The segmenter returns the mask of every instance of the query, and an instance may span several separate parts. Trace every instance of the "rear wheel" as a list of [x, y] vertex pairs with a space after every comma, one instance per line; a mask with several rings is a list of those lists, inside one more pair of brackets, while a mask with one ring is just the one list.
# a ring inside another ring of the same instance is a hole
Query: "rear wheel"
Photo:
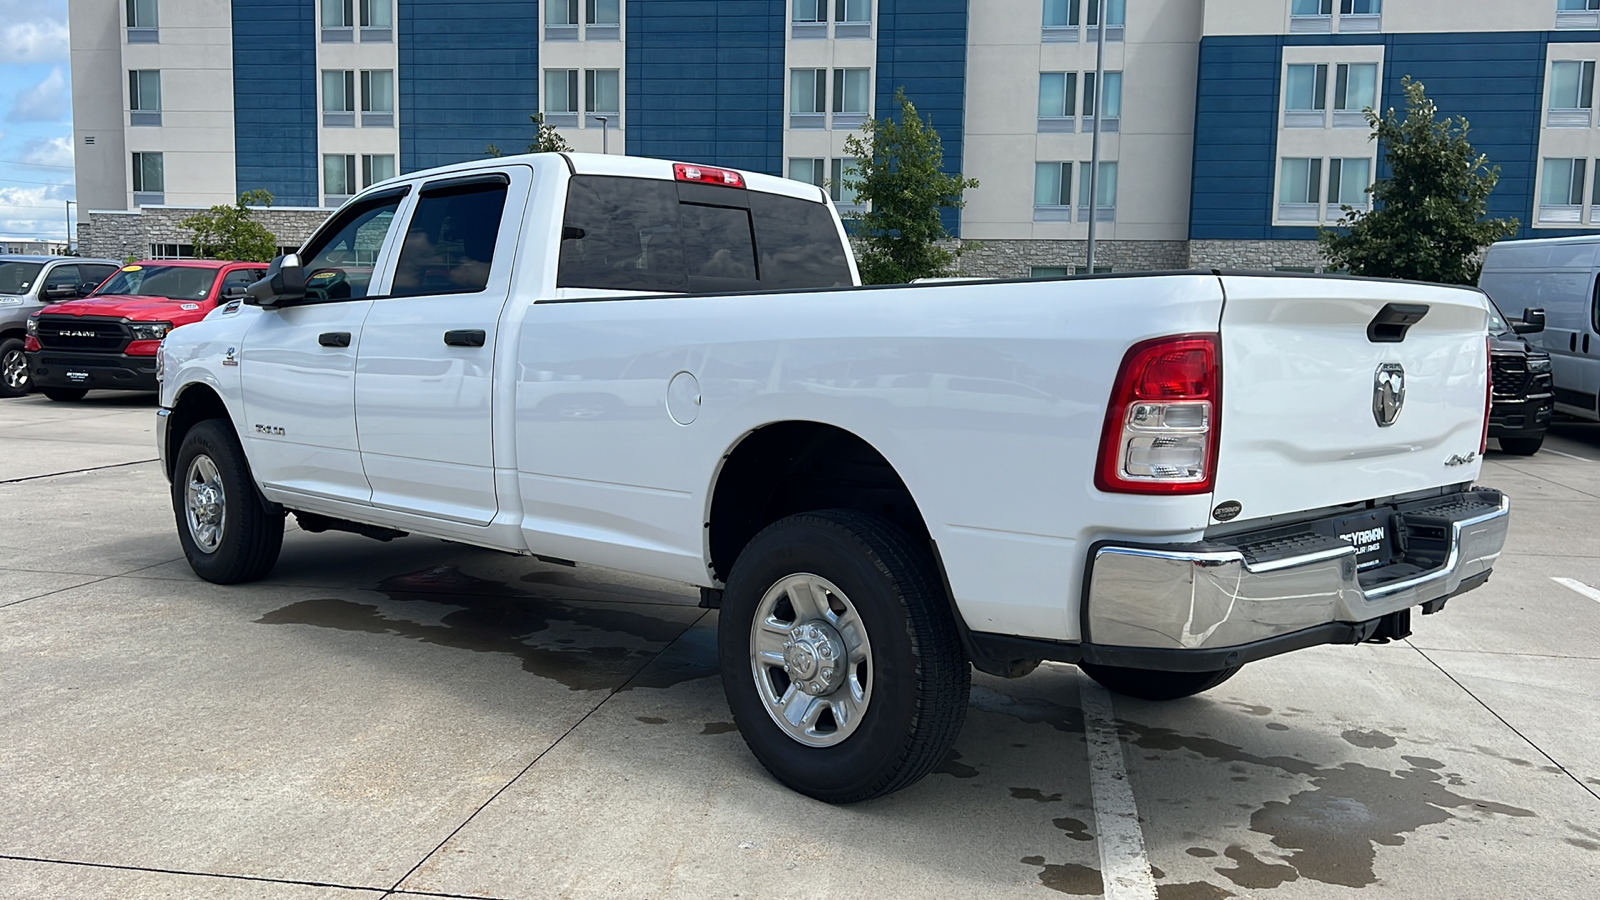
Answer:
[[1213, 688], [1226, 681], [1239, 671], [1239, 666], [1206, 672], [1176, 672], [1081, 663], [1080, 667], [1091, 678], [1109, 691], [1138, 699], [1153, 701], [1167, 701], [1191, 696]]
[[215, 419], [199, 423], [185, 434], [176, 457], [172, 485], [172, 499], [181, 546], [192, 569], [203, 579], [222, 585], [258, 580], [270, 572], [280, 553], [285, 524], [282, 509], [267, 506], [255, 488], [244, 453], [229, 425]]
[[0, 342], [0, 397], [17, 397], [25, 395], [31, 387], [23, 340], [15, 338], [8, 338]]
[[52, 401], [65, 402], [75, 402], [83, 399], [87, 393], [87, 389], [71, 388], [43, 388], [42, 393]]
[[850, 511], [834, 510], [790, 516], [766, 528], [741, 552], [730, 575], [721, 610], [718, 641], [724, 687], [735, 722], [754, 755], [780, 781], [803, 794], [831, 803], [855, 802], [891, 793], [919, 781], [943, 759], [965, 720], [971, 673], [930, 552], [887, 520]]
[[1541, 447], [1544, 439], [1544, 433], [1534, 437], [1500, 438], [1499, 441], [1501, 448], [1504, 452], [1512, 455], [1529, 456], [1536, 454]]

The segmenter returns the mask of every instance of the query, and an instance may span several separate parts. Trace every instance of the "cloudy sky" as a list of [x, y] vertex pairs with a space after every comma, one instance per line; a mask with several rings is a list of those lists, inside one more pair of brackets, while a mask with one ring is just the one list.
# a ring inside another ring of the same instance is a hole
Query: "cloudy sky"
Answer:
[[0, 0], [0, 236], [63, 238], [66, 230], [66, 200], [74, 199], [72, 163], [70, 73], [68, 57], [67, 0]]

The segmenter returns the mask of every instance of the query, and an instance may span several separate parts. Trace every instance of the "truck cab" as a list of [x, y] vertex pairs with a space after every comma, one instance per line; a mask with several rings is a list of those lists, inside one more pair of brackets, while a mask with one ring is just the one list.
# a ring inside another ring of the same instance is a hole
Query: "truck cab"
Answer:
[[243, 298], [246, 288], [266, 273], [265, 263], [200, 260], [152, 260], [121, 266], [90, 295], [36, 311], [27, 321], [25, 348], [28, 374], [33, 384], [52, 400], [76, 401], [93, 388], [156, 392], [155, 357], [160, 341], [173, 329], [202, 320], [222, 301]]
[[119, 264], [112, 260], [71, 257], [0, 255], [0, 397], [22, 396], [32, 388], [25, 350], [25, 325], [29, 317], [50, 304], [80, 298], [90, 293], [118, 269]]

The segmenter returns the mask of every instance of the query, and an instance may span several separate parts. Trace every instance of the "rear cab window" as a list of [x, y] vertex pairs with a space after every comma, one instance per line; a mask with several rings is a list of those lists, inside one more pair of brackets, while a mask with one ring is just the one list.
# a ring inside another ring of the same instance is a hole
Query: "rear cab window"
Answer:
[[703, 184], [611, 176], [579, 175], [570, 179], [561, 243], [556, 287], [663, 293], [705, 293], [843, 287], [853, 286], [848, 258], [829, 208], [823, 203], [758, 191]]

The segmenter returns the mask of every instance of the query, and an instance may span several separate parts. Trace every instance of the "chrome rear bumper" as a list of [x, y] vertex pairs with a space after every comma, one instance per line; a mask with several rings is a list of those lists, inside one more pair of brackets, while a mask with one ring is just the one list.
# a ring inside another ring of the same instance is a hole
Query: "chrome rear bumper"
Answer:
[[1332, 539], [1307, 540], [1307, 552], [1281, 552], [1285, 541], [1277, 538], [1275, 552], [1263, 550], [1270, 542], [1251, 544], [1249, 535], [1199, 545], [1170, 547], [1103, 544], [1093, 551], [1083, 611], [1084, 645], [1096, 647], [1101, 655], [1149, 655], [1147, 651], [1197, 651], [1196, 657], [1227, 660], [1231, 648], [1242, 650], [1241, 661], [1263, 655], [1250, 649], [1296, 643], [1288, 636], [1342, 624], [1370, 623], [1387, 615], [1442, 600], [1483, 583], [1504, 546], [1509, 520], [1509, 500], [1497, 491], [1475, 490], [1394, 507], [1398, 546], [1411, 548], [1401, 560], [1382, 569], [1357, 575], [1356, 549]]

